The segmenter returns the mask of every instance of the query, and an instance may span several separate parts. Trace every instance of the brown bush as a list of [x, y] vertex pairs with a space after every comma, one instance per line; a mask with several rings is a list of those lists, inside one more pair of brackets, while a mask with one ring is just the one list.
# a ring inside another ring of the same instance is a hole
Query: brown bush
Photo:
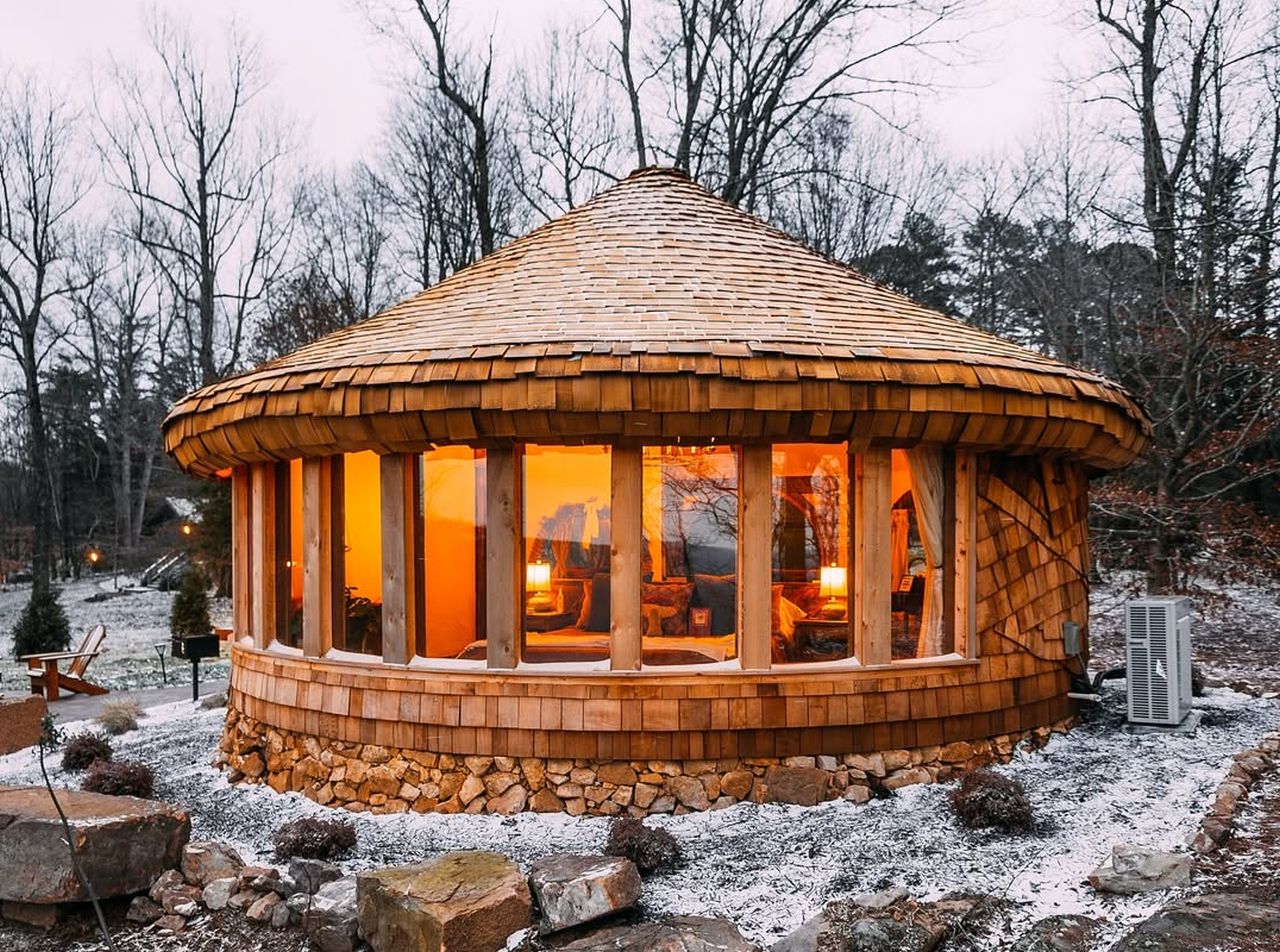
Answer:
[[323, 819], [312, 817], [303, 817], [285, 824], [276, 831], [273, 842], [277, 858], [284, 859], [299, 857], [317, 859], [332, 859], [353, 848], [356, 842], [356, 830], [354, 824], [344, 819]]
[[607, 855], [623, 857], [631, 860], [642, 874], [673, 866], [679, 863], [681, 856], [679, 845], [667, 830], [645, 826], [640, 819], [633, 817], [618, 817], [611, 822], [604, 851]]
[[153, 773], [150, 767], [141, 763], [125, 761], [110, 761], [98, 760], [91, 765], [82, 784], [84, 790], [97, 793], [138, 797], [148, 799], [153, 796], [154, 780]]
[[1034, 815], [1031, 803], [1021, 782], [987, 770], [978, 769], [964, 774], [957, 788], [951, 791], [949, 798], [951, 810], [965, 826], [973, 828], [996, 828], [1007, 832], [1026, 831], [1034, 826]]
[[84, 731], [67, 737], [63, 744], [62, 769], [69, 771], [80, 771], [89, 767], [97, 760], [111, 761], [113, 752], [109, 739], [91, 731]]

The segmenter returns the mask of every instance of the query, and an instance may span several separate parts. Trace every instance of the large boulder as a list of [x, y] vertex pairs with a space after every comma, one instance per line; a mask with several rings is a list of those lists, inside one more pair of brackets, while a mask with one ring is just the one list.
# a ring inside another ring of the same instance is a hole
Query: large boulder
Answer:
[[15, 697], [0, 697], [0, 756], [35, 745], [41, 736], [43, 728], [43, 719], [47, 709], [46, 703], [43, 697], [31, 694]]
[[557, 931], [604, 917], [631, 906], [639, 899], [642, 887], [639, 872], [632, 860], [616, 857], [557, 854], [542, 858], [534, 864], [529, 877], [529, 883], [542, 915], [540, 929], [545, 933]]
[[721, 919], [686, 916], [679, 916], [659, 922], [604, 929], [560, 947], [561, 952], [761, 952], [760, 947], [746, 940], [733, 923]]
[[1280, 948], [1280, 898], [1248, 894], [1215, 893], [1192, 897], [1165, 907], [1144, 921], [1112, 947], [1112, 952], [1205, 952], [1209, 950], [1232, 949], [1268, 950]]
[[882, 893], [829, 903], [825, 909], [772, 947], [771, 952], [917, 952], [931, 952], [983, 913], [986, 906], [986, 897], [951, 895], [933, 903], [921, 903], [889, 893]]
[[348, 876], [327, 882], [320, 886], [302, 913], [302, 927], [321, 952], [352, 952], [357, 939], [359, 925], [357, 903], [357, 885], [355, 876]]
[[361, 873], [357, 875], [357, 902], [361, 931], [376, 952], [495, 952], [505, 946], [508, 935], [531, 924], [531, 897], [526, 881], [514, 863], [498, 853], [476, 851], [450, 853], [432, 862]]
[[1089, 875], [1088, 880], [1095, 889], [1106, 892], [1122, 894], [1134, 894], [1148, 891], [1188, 886], [1191, 880], [1193, 861], [1189, 855], [1164, 852], [1141, 847], [1118, 845], [1113, 848], [1112, 856]]
[[770, 802], [808, 806], [813, 806], [825, 800], [831, 783], [831, 776], [828, 772], [815, 767], [770, 766], [765, 777], [765, 784], [767, 791], [767, 798]]
[[1010, 952], [1089, 952], [1094, 946], [1094, 941], [1101, 928], [1101, 923], [1097, 920], [1086, 916], [1073, 914], [1060, 914], [1037, 920], [1011, 947]]
[[[161, 802], [60, 789], [56, 795], [72, 829], [72, 844], [82, 869], [99, 899], [147, 891], [161, 873], [178, 865], [190, 834], [190, 822], [186, 812]], [[0, 871], [0, 900], [34, 903], [78, 902], [90, 899], [75, 873], [58, 815], [46, 789], [42, 787], [0, 787]]]

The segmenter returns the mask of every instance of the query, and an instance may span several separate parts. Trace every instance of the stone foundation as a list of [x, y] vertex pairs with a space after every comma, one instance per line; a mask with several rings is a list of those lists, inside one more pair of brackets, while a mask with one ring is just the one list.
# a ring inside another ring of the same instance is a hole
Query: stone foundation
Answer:
[[727, 807], [744, 800], [811, 805], [838, 797], [860, 803], [902, 786], [949, 779], [961, 771], [1008, 760], [1017, 746], [1041, 747], [1053, 733], [1067, 730], [1071, 720], [1021, 733], [999, 735], [988, 740], [873, 753], [752, 759], [621, 762], [440, 754], [369, 744], [356, 744], [277, 729], [229, 709], [215, 765], [227, 769], [231, 782], [265, 783], [278, 792], [296, 791], [323, 805], [376, 814], [415, 812], [512, 814], [527, 811], [611, 816], [685, 813]]

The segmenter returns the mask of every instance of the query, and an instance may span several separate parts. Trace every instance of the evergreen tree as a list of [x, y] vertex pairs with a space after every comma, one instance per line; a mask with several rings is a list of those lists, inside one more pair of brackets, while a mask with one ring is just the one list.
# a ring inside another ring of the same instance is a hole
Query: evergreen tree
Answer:
[[22, 612], [14, 629], [14, 657], [19, 658], [25, 655], [65, 651], [69, 649], [70, 639], [69, 623], [59, 600], [59, 593], [53, 589], [34, 590], [32, 597]]
[[897, 242], [880, 246], [862, 262], [862, 269], [868, 274], [920, 303], [945, 313], [953, 313], [954, 278], [959, 269], [952, 255], [950, 239], [945, 229], [928, 215], [913, 212], [905, 216]]
[[188, 570], [183, 577], [180, 589], [172, 604], [170, 623], [171, 633], [176, 637], [185, 637], [207, 635], [211, 630], [207, 589], [207, 581], [201, 571], [193, 568]]

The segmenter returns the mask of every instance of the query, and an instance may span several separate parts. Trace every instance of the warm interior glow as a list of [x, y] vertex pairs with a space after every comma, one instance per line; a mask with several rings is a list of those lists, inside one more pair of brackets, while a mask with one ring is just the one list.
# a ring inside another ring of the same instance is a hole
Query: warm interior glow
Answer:
[[527, 590], [531, 593], [543, 593], [551, 591], [551, 566], [544, 562], [533, 562], [526, 567], [526, 578]]
[[847, 570], [842, 566], [832, 566], [821, 567], [820, 596], [828, 598], [837, 598], [846, 597], [848, 593], [847, 582]]
[[345, 580], [348, 591], [347, 614], [346, 650], [381, 654], [381, 626], [380, 609], [382, 592], [380, 463], [377, 453], [367, 451], [345, 455], [343, 477]]
[[892, 503], [889, 571], [891, 579], [892, 616], [891, 620], [892, 658], [896, 660], [915, 658], [918, 654], [925, 571], [924, 551], [919, 532], [912, 489], [910, 466], [905, 451], [893, 450], [891, 454], [891, 497]]
[[[484, 452], [460, 445], [435, 448], [423, 454], [423, 508], [427, 657], [457, 657], [483, 635], [482, 619], [485, 602], [483, 555]], [[484, 651], [473, 652], [467, 656], [483, 661]]]
[[303, 518], [302, 462], [299, 458], [289, 462], [289, 546], [287, 559], [289, 571], [290, 591], [286, 643], [300, 647], [302, 638], [303, 572]]

